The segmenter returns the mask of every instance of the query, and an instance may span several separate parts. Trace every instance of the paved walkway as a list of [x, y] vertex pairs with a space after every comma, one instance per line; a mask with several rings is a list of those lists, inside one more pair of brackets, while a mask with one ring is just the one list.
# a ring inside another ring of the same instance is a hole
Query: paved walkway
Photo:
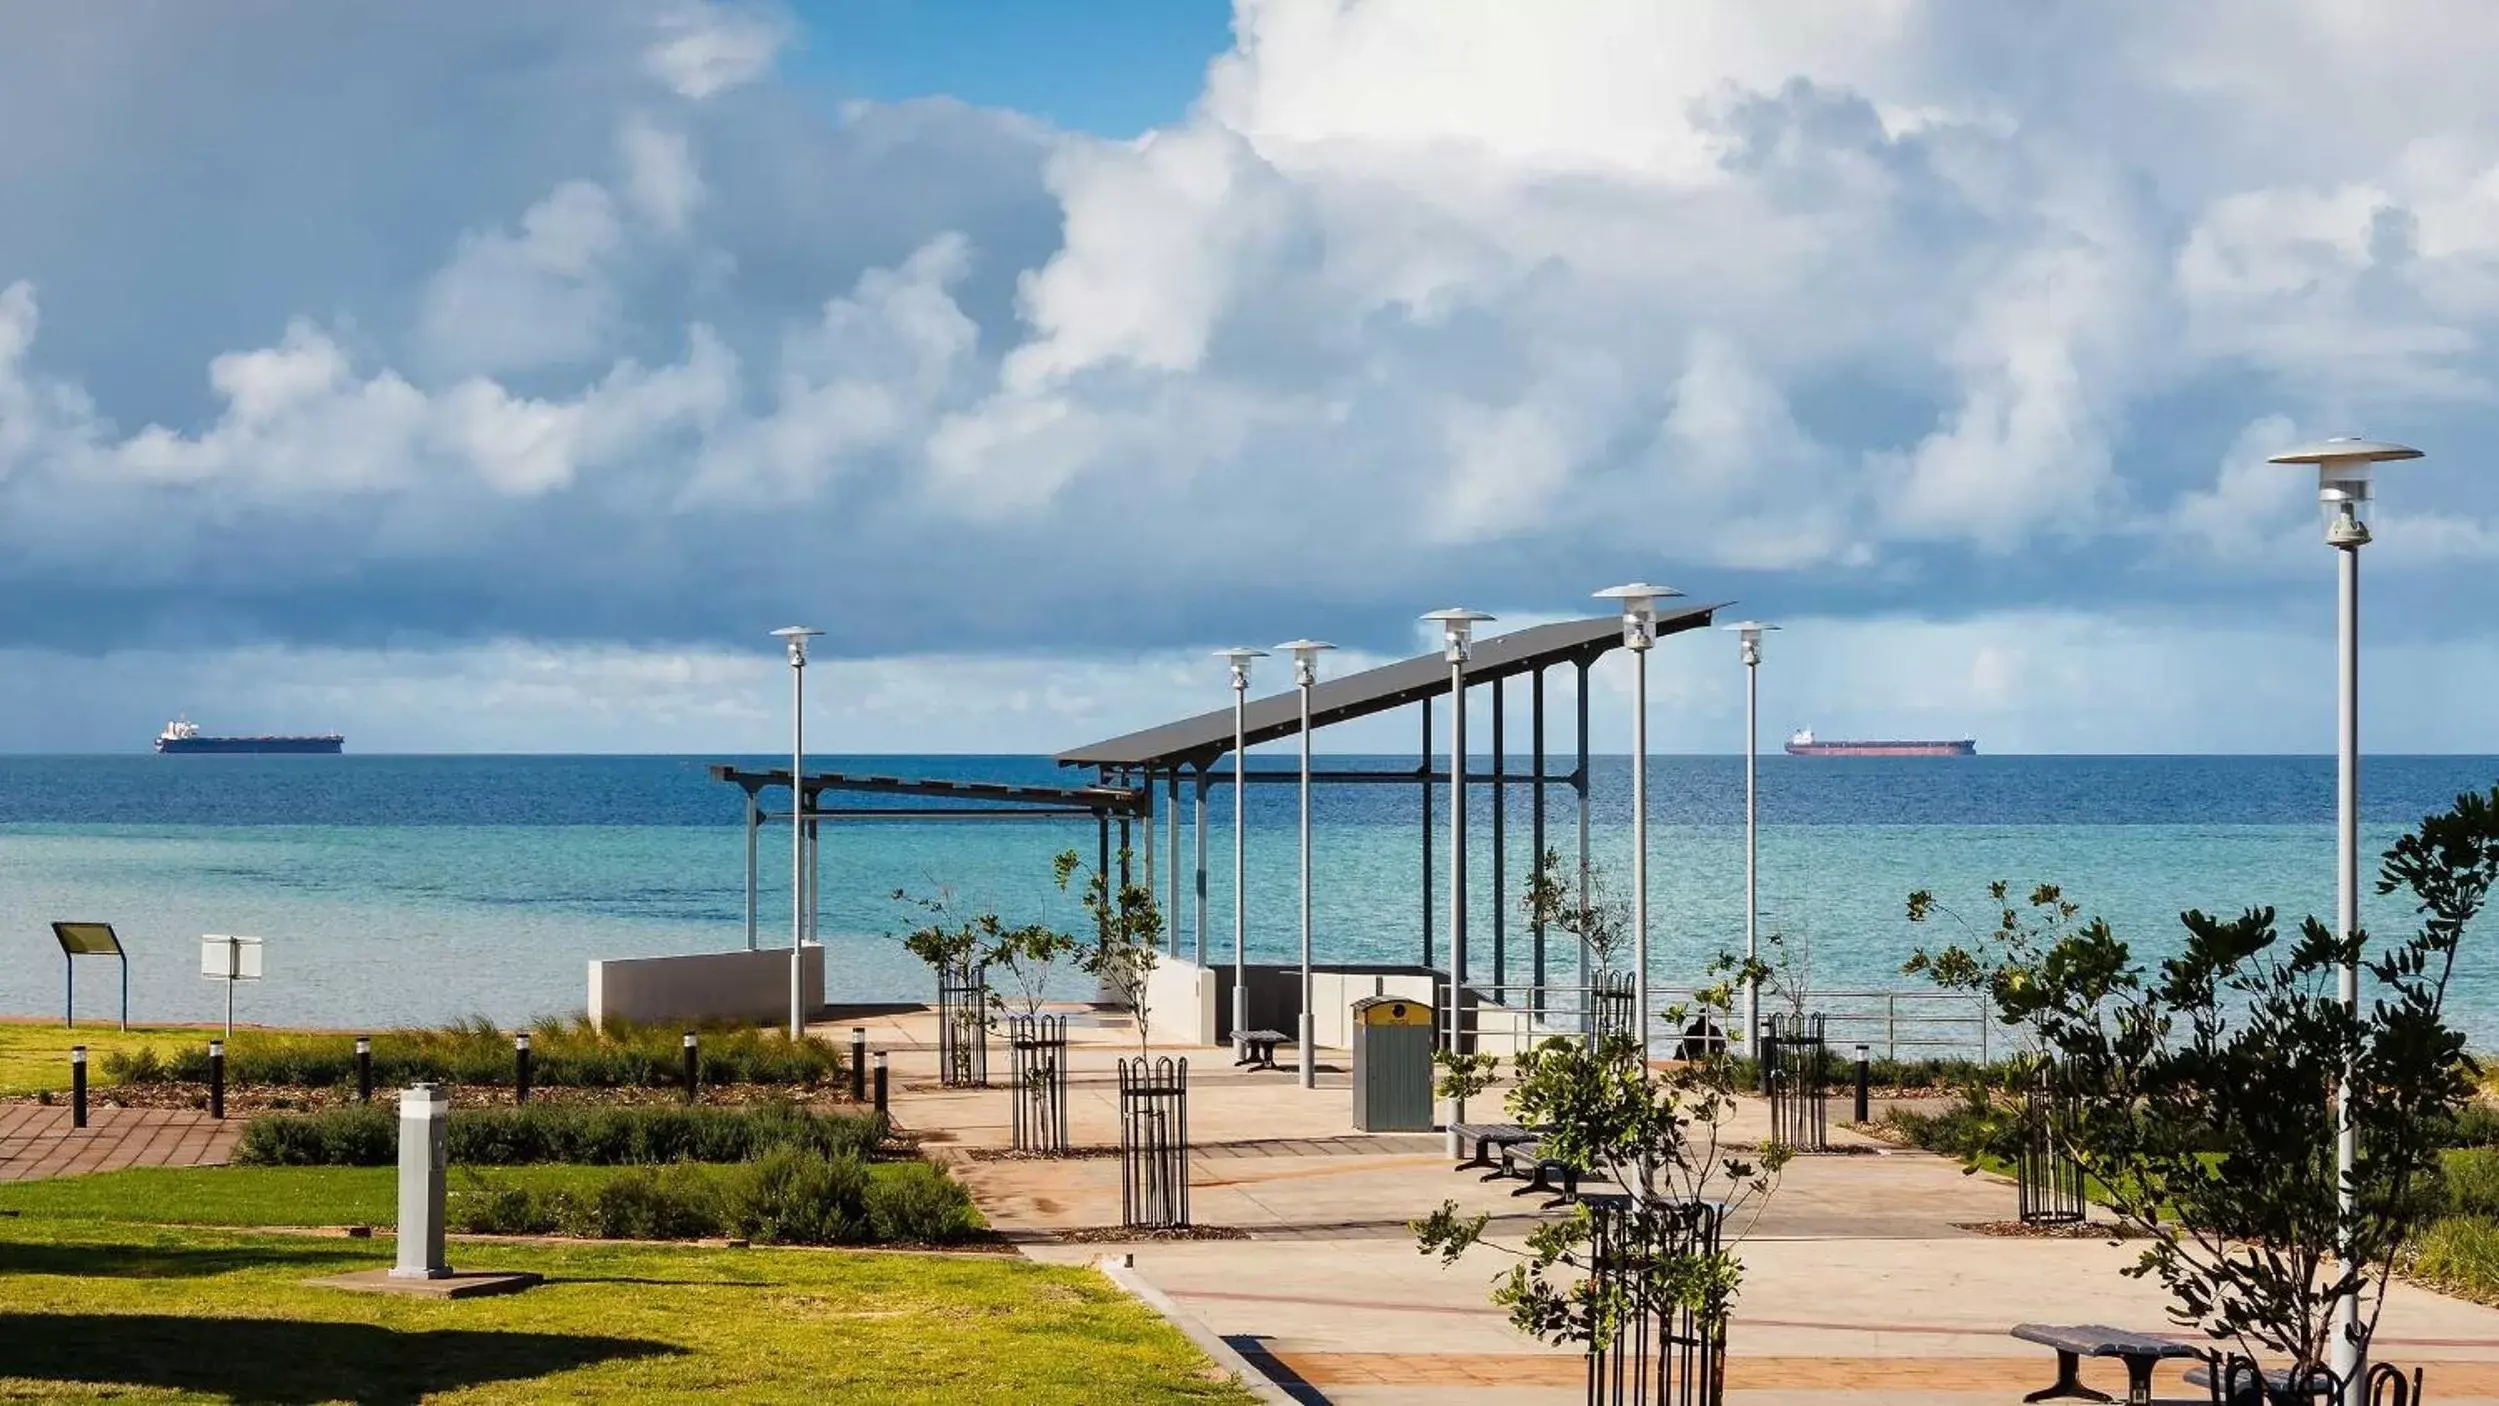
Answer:
[[[1366, 1406], [1580, 1403], [1586, 1359], [1518, 1334], [1488, 1292], [1512, 1259], [1486, 1246], [1451, 1268], [1418, 1253], [1406, 1223], [1445, 1201], [1494, 1214], [1492, 1240], [1514, 1247], [1535, 1221], [1537, 1200], [1451, 1169], [1438, 1134], [1363, 1135], [1350, 1130], [1350, 1092], [1340, 1067], [1304, 1091], [1291, 1072], [1241, 1072], [1223, 1049], [1156, 1049], [1191, 1057], [1192, 1207], [1198, 1225], [1227, 1227], [1244, 1238], [1106, 1245], [1097, 1238], [1119, 1222], [1118, 1162], [1107, 1155], [1048, 1160], [996, 1157], [1009, 1138], [1006, 1090], [949, 1090], [936, 1085], [932, 1016], [913, 1013], [828, 1023], [843, 1042], [850, 1024], [869, 1025], [871, 1044], [892, 1052], [894, 1115], [971, 1188], [987, 1216], [1034, 1258], [1080, 1264], [1107, 1250], [1133, 1255], [1134, 1271], [1299, 1400]], [[1965, 1228], [2013, 1218], [2013, 1188], [1935, 1156], [1888, 1148], [1835, 1126], [1832, 1140], [1862, 1154], [1798, 1158], [1741, 1245], [1745, 1281], [1730, 1339], [1729, 1406], [1875, 1406], [2015, 1402], [2054, 1378], [2053, 1355], [2006, 1335], [2019, 1321], [2108, 1322], [2157, 1332], [2169, 1328], [2162, 1291], [2119, 1272], [2139, 1251], [2098, 1240], [1999, 1238]], [[2499, 1312], [2398, 1286], [2379, 1338], [2388, 1359], [2426, 1367], [2433, 1400], [2499, 1406]], [[1113, 1058], [1135, 1054], [1134, 1032], [1106, 1024], [1071, 1030], [1070, 1141], [1099, 1149], [1117, 1142]], [[1747, 1100], [1731, 1132], [1745, 1141], [1767, 1134], [1767, 1108]], [[2092, 1363], [2084, 1379], [2123, 1398], [2123, 1369]], [[2196, 1400], [2173, 1363], [2158, 1378], [2164, 1400]], [[992, 1045], [992, 1079], [1008, 1083], [1003, 1042]]]
[[92, 1107], [89, 1128], [74, 1129], [71, 1109], [64, 1104], [0, 1103], [0, 1183], [137, 1167], [187, 1167], [226, 1163], [243, 1127], [241, 1120], [218, 1121], [199, 1111]]

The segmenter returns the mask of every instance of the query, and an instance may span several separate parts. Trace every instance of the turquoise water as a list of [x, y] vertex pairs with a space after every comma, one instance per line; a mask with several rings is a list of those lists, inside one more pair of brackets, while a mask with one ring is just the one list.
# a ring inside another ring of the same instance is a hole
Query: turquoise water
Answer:
[[[745, 858], [736, 793], [682, 758], [10, 759], [0, 769], [0, 1012], [58, 1013], [62, 962], [44, 924], [59, 917], [114, 921], [131, 949], [134, 1017], [207, 1020], [222, 1010], [222, 988], [195, 975], [198, 935], [232, 931], [265, 937], [269, 979], [240, 993], [243, 1019], [363, 1026], [480, 1013], [504, 1022], [581, 1007], [587, 959], [743, 946]], [[2169, 946], [2180, 909], [2274, 904], [2290, 916], [2331, 907], [2331, 765], [2322, 759], [2009, 758], [1906, 763], [1764, 760], [1760, 888], [1764, 920], [1809, 949], [1815, 987], [1904, 987], [1897, 964], [1918, 938], [1900, 916], [1904, 894], [1920, 886], [1979, 910], [1988, 879], [2054, 880], [2147, 951]], [[1095, 849], [1091, 822], [887, 822], [837, 825], [825, 840], [824, 919], [835, 999], [922, 997], [927, 976], [890, 935], [909, 924], [890, 892], [944, 889], [1008, 917], [1082, 928], [1081, 913], [1048, 882], [1053, 852]], [[1653, 759], [1652, 982], [1664, 991], [1691, 984], [1714, 952], [1742, 945], [1741, 765], [1737, 758]], [[1315, 811], [1315, 927], [1321, 960], [1418, 958], [1421, 903], [1416, 787], [1321, 787]], [[1248, 908], [1252, 959], [1288, 960], [1297, 949], [1297, 857], [1290, 785], [1251, 788]], [[2368, 854], [2455, 791], [2499, 781], [2494, 758], [2393, 758], [2371, 763]], [[1489, 787], [1472, 787], [1470, 972], [1488, 978], [1495, 958]], [[2499, 1038], [2499, 922], [2467, 944], [2453, 1004], [2477, 1039]], [[1598, 759], [1591, 847], [1600, 868], [1627, 877], [1626, 762]], [[1229, 794], [1218, 789], [1210, 807], [1207, 946], [1225, 960], [1231, 947]], [[1065, 780], [1040, 759], [871, 758], [875, 771]], [[787, 830], [763, 832], [759, 926], [766, 945], [787, 942]], [[1508, 895], [1513, 904], [1530, 863], [1526, 788], [1510, 788]], [[82, 1012], [109, 1013], [110, 964], [82, 968]], [[1570, 793], [1553, 790], [1549, 841], [1574, 846]], [[1506, 953], [1512, 981], [1528, 979], [1529, 936], [1513, 918]], [[1184, 953], [1196, 946], [1185, 879], [1176, 924]], [[2406, 915], [2373, 897], [2370, 926], [2392, 932]], [[1439, 810], [1433, 867], [1446, 882], [1446, 798]], [[1434, 895], [1434, 928], [1446, 955], [1446, 894]], [[1327, 758], [1322, 765], [1413, 765], [1393, 759]], [[1555, 951], [1552, 978], [1569, 980], [1568, 954]]]

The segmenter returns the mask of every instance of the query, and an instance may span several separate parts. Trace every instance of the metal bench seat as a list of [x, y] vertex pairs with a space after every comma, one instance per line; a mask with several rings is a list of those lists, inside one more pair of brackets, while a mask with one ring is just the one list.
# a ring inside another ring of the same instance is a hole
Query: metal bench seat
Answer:
[[1241, 1053], [1234, 1065], [1263, 1069], [1276, 1069], [1275, 1052], [1278, 1046], [1296, 1038], [1283, 1032], [1267, 1029], [1238, 1031], [1234, 1038]]
[[1471, 1147], [1472, 1151], [1466, 1160], [1459, 1163], [1459, 1169], [1494, 1166], [1493, 1158], [1499, 1149], [1512, 1143], [1532, 1143], [1542, 1136], [1541, 1130], [1532, 1130], [1515, 1123], [1455, 1123], [1450, 1128], [1462, 1149]]
[[2131, 1406], [2144, 1406], [2152, 1400], [2151, 1381], [2156, 1363], [2167, 1358], [2206, 1359], [2203, 1350], [2168, 1338], [2101, 1325], [2058, 1325], [2023, 1323], [2010, 1330], [2012, 1337], [2050, 1347], [2058, 1354], [2058, 1376], [2055, 1384], [2024, 1396], [2025, 1403], [2067, 1398], [2098, 1402], [2111, 1402], [2109, 1395], [2081, 1385], [2077, 1376], [2080, 1357], [2119, 1358], [2125, 1363], [2129, 1381], [2127, 1401]]

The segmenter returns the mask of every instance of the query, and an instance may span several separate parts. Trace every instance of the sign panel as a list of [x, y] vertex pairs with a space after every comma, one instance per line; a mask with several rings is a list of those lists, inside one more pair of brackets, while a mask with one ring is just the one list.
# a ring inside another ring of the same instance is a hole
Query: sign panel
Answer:
[[221, 935], [203, 935], [201, 951], [201, 974], [204, 978], [230, 981], [262, 979], [262, 940], [256, 937]]
[[68, 955], [122, 955], [122, 950], [111, 924], [88, 922], [53, 922], [51, 926], [64, 953]]

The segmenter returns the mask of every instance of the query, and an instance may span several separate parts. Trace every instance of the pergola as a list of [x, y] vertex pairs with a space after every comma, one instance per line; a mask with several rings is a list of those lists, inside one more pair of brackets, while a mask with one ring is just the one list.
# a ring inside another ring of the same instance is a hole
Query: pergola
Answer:
[[[809, 850], [808, 937], [813, 938], [821, 822], [1094, 817], [1104, 872], [1117, 857], [1122, 881], [1130, 881], [1129, 855], [1140, 855], [1149, 890], [1161, 869], [1172, 955], [1179, 955], [1181, 786], [1185, 777], [1194, 798], [1191, 909], [1195, 961], [1207, 964], [1207, 797], [1232, 774], [1215, 766], [1234, 746], [1234, 717], [1228, 707], [1061, 752], [1054, 759], [1063, 768], [1093, 770], [1091, 784], [1047, 786], [825, 772], [806, 775], [797, 801]], [[1491, 788], [1493, 989], [1501, 1002], [1509, 992], [1508, 790], [1528, 787], [1532, 854], [1546, 851], [1549, 825], [1548, 787], [1568, 787], [1575, 803], [1576, 845], [1583, 877], [1589, 860], [1589, 674], [1597, 659], [1624, 645], [1621, 617], [1611, 614], [1535, 626], [1476, 641], [1460, 673], [1467, 691], [1491, 689], [1489, 769], [1466, 771], [1466, 782]], [[1418, 787], [1422, 804], [1419, 851], [1421, 890], [1431, 892], [1436, 865], [1434, 787], [1452, 779], [1434, 755], [1433, 705], [1451, 694], [1450, 664], [1437, 651], [1321, 682], [1311, 690], [1311, 731], [1419, 704], [1419, 759], [1412, 769], [1315, 769], [1313, 785], [1405, 785]], [[756, 945], [757, 834], [762, 824], [791, 818], [764, 806], [763, 792], [792, 788], [791, 771], [715, 765], [711, 774], [745, 792], [748, 945]], [[1555, 773], [1549, 761], [1545, 676], [1557, 668], [1575, 671], [1572, 767]], [[1243, 740], [1249, 746], [1294, 736], [1301, 730], [1299, 693], [1290, 690], [1246, 701]], [[1511, 772], [1506, 733], [1509, 684], [1527, 678], [1531, 742], [1525, 773]], [[1707, 627], [1724, 602], [1659, 612], [1654, 631], [1659, 637]], [[1546, 933], [1533, 924], [1529, 966], [1530, 1008], [1542, 1010], [1548, 983]], [[1433, 904], [1420, 903], [1420, 966], [1436, 966]], [[1297, 783], [1298, 770], [1243, 768], [1246, 784]], [[1449, 972], [1467, 985], [1468, 955], [1463, 930], [1452, 934]], [[826, 797], [837, 792], [895, 798], [873, 805], [829, 806]], [[1454, 847], [1452, 882], [1465, 891], [1464, 842]], [[1161, 844], [1154, 833], [1158, 790], [1163, 800]]]

